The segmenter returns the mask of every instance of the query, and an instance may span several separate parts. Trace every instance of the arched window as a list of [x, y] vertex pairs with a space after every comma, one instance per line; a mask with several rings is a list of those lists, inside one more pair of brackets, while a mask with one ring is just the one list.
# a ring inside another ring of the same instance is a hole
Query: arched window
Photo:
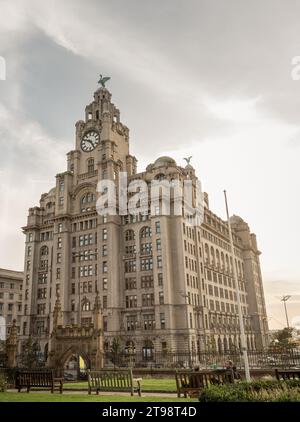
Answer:
[[143, 354], [143, 359], [146, 360], [151, 360], [153, 359], [154, 351], [154, 346], [152, 341], [150, 340], [146, 340], [145, 342], [142, 350]]
[[147, 226], [143, 227], [140, 231], [140, 238], [144, 238], [151, 237], [152, 233], [151, 227]]
[[229, 347], [230, 351], [234, 351], [235, 350], [235, 346], [233, 341], [231, 337], [229, 339]]
[[95, 201], [95, 195], [93, 193], [89, 192], [88, 193], [84, 195], [81, 199], [81, 204], [86, 204], [91, 203]]
[[81, 199], [81, 212], [83, 212], [90, 211], [91, 209], [90, 205], [95, 202], [95, 194], [90, 192], [87, 192]]
[[215, 264], [215, 254], [214, 249], [215, 248], [211, 247], [211, 262], [214, 267]]
[[94, 160], [95, 159], [91, 158], [89, 160], [88, 158], [87, 165], [88, 169], [88, 173], [93, 173], [94, 171]]
[[207, 244], [205, 244], [205, 257], [206, 263], [210, 264], [208, 263], [210, 263], [210, 259], [209, 248]]
[[155, 177], [156, 180], [160, 181], [165, 179], [166, 178], [164, 174], [161, 173], [156, 176]]
[[226, 271], [229, 271], [229, 258], [227, 254], [226, 255]]
[[126, 342], [125, 349], [125, 353], [130, 354], [135, 354], [136, 352], [135, 343], [132, 341], [130, 340]]
[[225, 268], [225, 263], [224, 254], [225, 253], [221, 252], [221, 260], [222, 270], [226, 269]]
[[222, 342], [220, 337], [218, 337], [218, 342], [217, 340], [218, 348], [218, 352], [222, 352]]
[[125, 233], [125, 241], [130, 241], [135, 240], [135, 234], [133, 230], [127, 230]]
[[216, 263], [219, 268], [220, 265], [220, 254], [218, 249], [216, 249]]
[[227, 339], [225, 336], [223, 340], [224, 351], [225, 353], [228, 349], [228, 344]]
[[233, 261], [231, 256], [230, 259], [230, 271], [233, 272]]
[[43, 246], [40, 250], [40, 256], [42, 260], [42, 257], [48, 256], [49, 250], [47, 246]]

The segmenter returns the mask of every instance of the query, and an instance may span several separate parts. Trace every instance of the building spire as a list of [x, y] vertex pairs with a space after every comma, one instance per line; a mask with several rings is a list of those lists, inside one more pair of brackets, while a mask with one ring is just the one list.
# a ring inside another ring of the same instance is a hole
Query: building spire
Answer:
[[103, 329], [103, 318], [101, 304], [100, 297], [97, 288], [96, 292], [95, 303], [94, 301], [93, 316], [94, 328], [97, 329]]
[[53, 329], [60, 325], [63, 325], [63, 320], [61, 306], [60, 297], [58, 291], [56, 294], [56, 300], [53, 312]]

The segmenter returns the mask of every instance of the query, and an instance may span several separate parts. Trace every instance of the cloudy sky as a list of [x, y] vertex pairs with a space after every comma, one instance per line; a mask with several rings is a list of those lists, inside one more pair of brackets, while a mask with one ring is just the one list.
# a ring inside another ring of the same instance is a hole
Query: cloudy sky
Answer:
[[300, 316], [300, 274], [299, 259], [300, 207], [300, 82], [291, 79], [292, 57], [300, 55], [300, 1], [254, 0], [153, 0], [148, 2], [139, 0], [76, 0], [68, 1], [0, 0], [1, 21], [0, 30], [0, 55], [6, 59], [6, 81], [0, 81], [0, 191], [1, 197], [0, 220], [0, 267], [19, 270], [23, 268], [23, 235], [20, 227], [25, 226], [28, 207], [37, 205], [41, 193], [49, 190], [55, 182], [54, 175], [66, 168], [66, 154], [74, 146], [74, 123], [83, 117], [85, 105], [91, 101], [99, 73], [112, 76], [109, 87], [116, 105], [120, 108], [122, 121], [131, 129], [131, 153], [138, 157], [140, 170], [161, 155], [171, 155], [183, 166], [183, 156], [193, 155], [192, 162], [210, 198], [210, 208], [225, 219], [222, 191], [226, 187], [229, 196], [231, 212], [244, 218], [258, 237], [269, 318], [270, 328], [281, 328], [286, 324], [280, 295], [293, 295], [288, 304], [290, 319]]

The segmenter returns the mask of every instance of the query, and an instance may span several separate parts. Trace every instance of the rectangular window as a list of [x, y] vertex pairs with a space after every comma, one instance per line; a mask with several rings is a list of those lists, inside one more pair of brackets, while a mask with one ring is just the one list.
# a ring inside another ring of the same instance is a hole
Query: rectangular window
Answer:
[[152, 293], [146, 293], [148, 294], [143, 294], [142, 297], [142, 305], [143, 307], [147, 307], [154, 306], [154, 294]]
[[107, 256], [108, 252], [107, 247], [107, 245], [103, 245], [102, 248], [102, 256]]
[[155, 315], [153, 314], [148, 314], [143, 316], [144, 324], [144, 330], [151, 330], [155, 329]]
[[45, 315], [46, 305], [45, 303], [41, 303], [43, 304], [38, 304], [37, 307], [37, 314], [40, 315]]
[[38, 299], [46, 299], [47, 295], [47, 289], [45, 288], [39, 288], [38, 291]]
[[103, 296], [103, 309], [107, 309], [107, 296]]
[[153, 262], [152, 258], [147, 258], [145, 259], [141, 259], [141, 271], [148, 271], [153, 269]]
[[103, 290], [107, 290], [108, 286], [108, 279], [107, 278], [103, 278]]
[[149, 288], [153, 287], [153, 276], [142, 276], [141, 279], [141, 287], [144, 288]]
[[160, 222], [158, 221], [156, 222], [155, 223], [155, 228], [156, 234], [160, 234], [161, 233], [161, 229]]
[[136, 308], [137, 306], [137, 297], [136, 295], [132, 295], [130, 296], [126, 296], [125, 300], [126, 304], [126, 308]]
[[61, 253], [57, 253], [57, 263], [61, 263], [62, 261], [62, 254]]
[[57, 242], [57, 247], [58, 249], [62, 248], [62, 238], [60, 237], [58, 237]]
[[160, 305], [164, 304], [164, 293], [163, 292], [159, 292], [159, 303]]
[[136, 261], [134, 260], [126, 260], [125, 263], [125, 272], [129, 273], [131, 272], [135, 272], [136, 270]]
[[151, 254], [152, 252], [152, 243], [142, 243], [140, 247], [141, 247], [141, 254]]
[[129, 290], [136, 289], [136, 279], [134, 278], [126, 278], [125, 281], [125, 289]]
[[72, 283], [71, 286], [71, 294], [75, 294], [76, 293], [75, 284], [76, 283]]
[[108, 330], [108, 323], [107, 316], [103, 316], [103, 330], [106, 331]]
[[165, 323], [165, 315], [166, 314], [162, 313], [160, 315], [160, 321], [161, 329], [165, 329], [166, 328]]
[[158, 285], [161, 286], [163, 285], [163, 274], [162, 273], [158, 273]]
[[107, 240], [108, 235], [108, 231], [106, 228], [102, 230], [102, 240]]
[[102, 271], [103, 273], [107, 273], [108, 271], [108, 266], [107, 261], [104, 261], [102, 264]]
[[162, 256], [157, 256], [157, 268], [160, 269], [162, 268]]
[[157, 251], [160, 251], [161, 249], [161, 239], [156, 239], [156, 247]]
[[127, 331], [135, 331], [137, 327], [138, 322], [137, 320], [137, 316], [135, 315], [131, 315], [127, 317]]
[[58, 226], [58, 233], [61, 233], [62, 231], [62, 223], [59, 223]]
[[32, 247], [30, 246], [28, 246], [27, 251], [27, 255], [29, 258], [32, 254]]

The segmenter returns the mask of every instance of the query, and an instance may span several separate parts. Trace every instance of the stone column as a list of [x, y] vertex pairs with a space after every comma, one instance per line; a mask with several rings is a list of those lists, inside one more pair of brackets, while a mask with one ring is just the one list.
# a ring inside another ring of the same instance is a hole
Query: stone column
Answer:
[[6, 341], [6, 342], [7, 364], [9, 368], [15, 368], [17, 365], [17, 349], [18, 337], [16, 324], [16, 320], [14, 318], [13, 323], [11, 329], [10, 334]]

